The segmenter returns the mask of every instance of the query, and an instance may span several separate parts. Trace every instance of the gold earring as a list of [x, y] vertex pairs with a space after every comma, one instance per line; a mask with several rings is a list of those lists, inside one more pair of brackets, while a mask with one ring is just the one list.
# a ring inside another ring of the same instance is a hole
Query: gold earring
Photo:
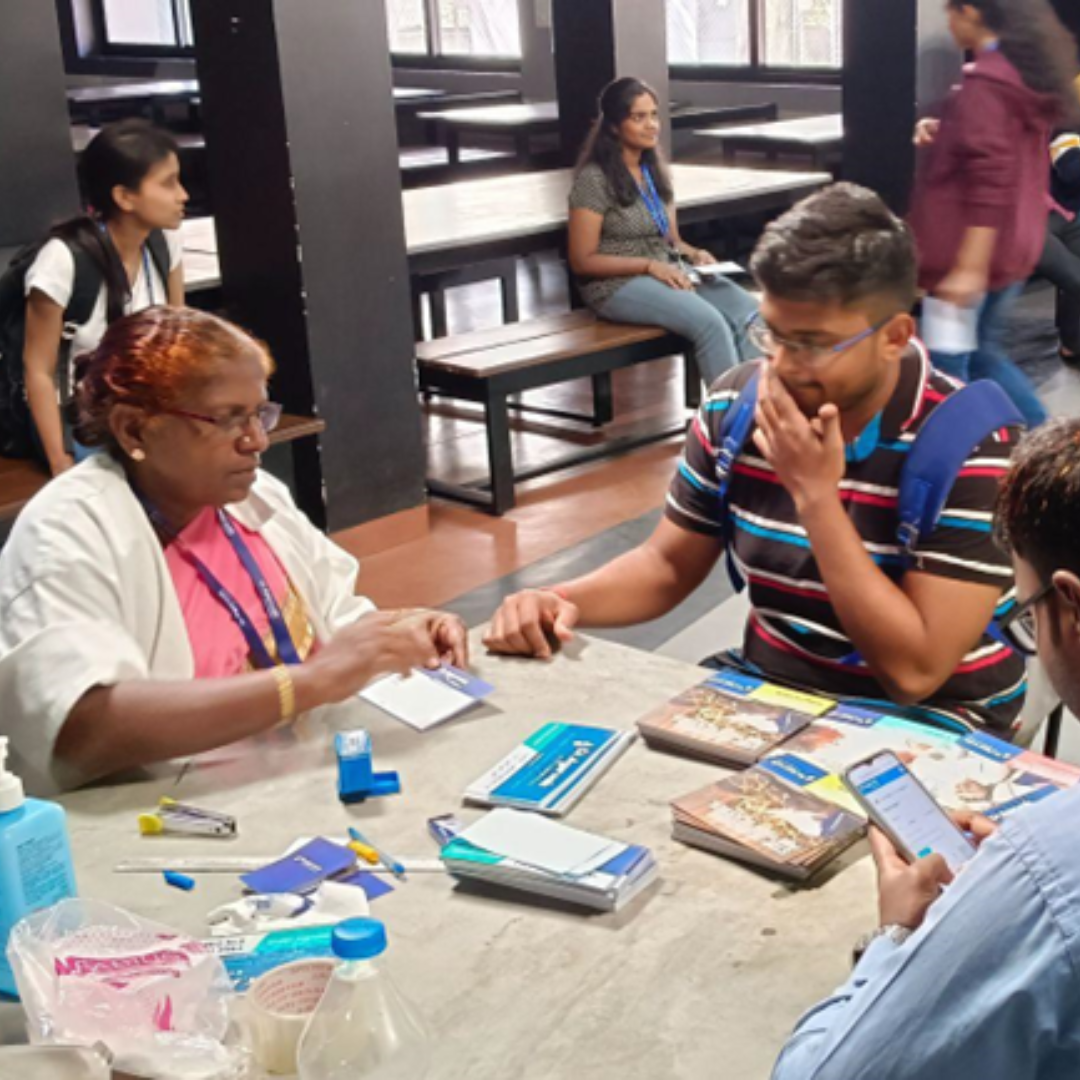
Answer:
[[137, 462], [141, 462], [146, 460], [146, 452], [140, 448], [135, 448], [130, 455], [133, 460]]

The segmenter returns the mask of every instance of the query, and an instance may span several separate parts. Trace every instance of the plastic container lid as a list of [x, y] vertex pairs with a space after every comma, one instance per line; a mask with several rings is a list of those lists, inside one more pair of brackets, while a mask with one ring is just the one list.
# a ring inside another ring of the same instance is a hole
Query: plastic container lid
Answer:
[[335, 955], [346, 960], [363, 960], [372, 959], [382, 954], [387, 946], [387, 938], [384, 924], [379, 920], [361, 917], [347, 920], [338, 924], [332, 932], [332, 948]]

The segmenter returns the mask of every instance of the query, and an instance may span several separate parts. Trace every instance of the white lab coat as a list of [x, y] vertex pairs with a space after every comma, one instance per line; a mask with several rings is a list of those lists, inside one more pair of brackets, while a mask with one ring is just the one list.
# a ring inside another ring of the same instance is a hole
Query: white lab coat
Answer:
[[[160, 542], [117, 461], [100, 453], [52, 481], [25, 507], [0, 555], [0, 733], [10, 736], [12, 765], [33, 791], [75, 786], [83, 779], [53, 758], [54, 743], [72, 708], [89, 689], [131, 679], [191, 679], [195, 666], [183, 616]], [[295, 506], [285, 485], [261, 471], [247, 500], [228, 508], [239, 522], [262, 533], [304, 600], [318, 639], [325, 642], [339, 629], [375, 609], [371, 602], [354, 594], [360, 564], [314, 527]]]

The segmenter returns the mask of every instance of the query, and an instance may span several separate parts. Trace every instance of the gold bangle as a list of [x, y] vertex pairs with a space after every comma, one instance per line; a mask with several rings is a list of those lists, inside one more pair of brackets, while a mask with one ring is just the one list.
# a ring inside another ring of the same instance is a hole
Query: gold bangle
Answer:
[[272, 670], [276, 683], [279, 701], [280, 722], [284, 723], [295, 719], [296, 709], [295, 686], [291, 673], [286, 665], [277, 665]]

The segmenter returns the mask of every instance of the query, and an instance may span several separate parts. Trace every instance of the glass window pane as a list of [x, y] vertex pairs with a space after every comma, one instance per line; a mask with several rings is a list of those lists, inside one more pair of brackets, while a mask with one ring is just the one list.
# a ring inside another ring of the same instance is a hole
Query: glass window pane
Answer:
[[439, 0], [441, 50], [444, 55], [459, 55], [497, 57], [521, 57], [520, 31], [517, 0]]
[[175, 47], [178, 43], [171, 0], [103, 0], [103, 6], [106, 36], [110, 43], [115, 44]]
[[179, 0], [177, 7], [177, 13], [179, 21], [179, 41], [182, 46], [189, 47], [194, 47], [194, 37], [189, 0]]
[[679, 65], [715, 65], [744, 66], [750, 63], [750, 25], [749, 0], [667, 0], [667, 26], [669, 63]]
[[765, 66], [838, 68], [842, 67], [842, 0], [762, 0], [762, 62]]
[[425, 0], [386, 0], [390, 48], [391, 52], [397, 54], [426, 54], [428, 50], [426, 28]]

